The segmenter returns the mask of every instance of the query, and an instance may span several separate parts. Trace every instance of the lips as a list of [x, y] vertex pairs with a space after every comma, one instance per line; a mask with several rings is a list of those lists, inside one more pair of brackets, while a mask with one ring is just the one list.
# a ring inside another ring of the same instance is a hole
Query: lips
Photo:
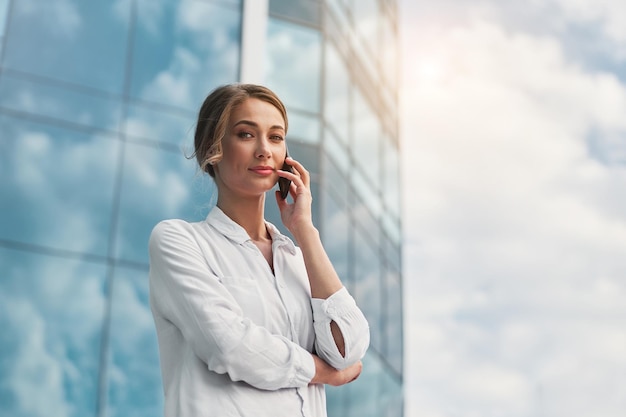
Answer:
[[269, 166], [256, 166], [252, 168], [249, 169], [252, 171], [260, 175], [266, 176], [274, 173], [274, 168]]

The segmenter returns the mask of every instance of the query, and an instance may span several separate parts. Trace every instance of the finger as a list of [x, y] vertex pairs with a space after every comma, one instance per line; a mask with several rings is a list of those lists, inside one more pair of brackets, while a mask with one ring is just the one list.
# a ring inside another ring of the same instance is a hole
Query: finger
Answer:
[[290, 157], [289, 156], [286, 160], [288, 164], [292, 166], [294, 169], [294, 174], [295, 174], [301, 178], [302, 178], [303, 184], [308, 187], [310, 184], [310, 175], [309, 173], [300, 162]]
[[290, 185], [289, 193], [294, 201], [296, 200], [297, 196], [297, 191], [298, 187], [297, 186], [293, 181]]

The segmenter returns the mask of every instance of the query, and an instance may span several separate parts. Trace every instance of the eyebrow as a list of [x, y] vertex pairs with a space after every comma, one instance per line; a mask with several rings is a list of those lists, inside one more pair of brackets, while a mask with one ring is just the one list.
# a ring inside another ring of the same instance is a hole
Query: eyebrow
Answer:
[[[235, 127], [242, 124], [258, 128], [259, 126], [256, 122], [247, 120], [244, 119], [237, 122], [232, 126]], [[274, 125], [270, 127], [270, 130], [277, 129], [283, 130], [284, 132], [284, 127], [280, 125]]]

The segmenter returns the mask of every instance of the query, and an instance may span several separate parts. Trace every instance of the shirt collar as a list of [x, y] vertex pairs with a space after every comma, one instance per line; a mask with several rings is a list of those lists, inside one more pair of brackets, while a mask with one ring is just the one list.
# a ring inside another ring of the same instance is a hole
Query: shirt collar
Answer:
[[[218, 207], [214, 206], [206, 217], [206, 222], [220, 233], [237, 244], [242, 244], [250, 240], [251, 240], [245, 229], [231, 219]], [[295, 246], [292, 240], [288, 237], [282, 234], [274, 225], [269, 222], [265, 221], [268, 232], [269, 232], [273, 242], [273, 246], [277, 248], [283, 246], [292, 254], [296, 254]]]

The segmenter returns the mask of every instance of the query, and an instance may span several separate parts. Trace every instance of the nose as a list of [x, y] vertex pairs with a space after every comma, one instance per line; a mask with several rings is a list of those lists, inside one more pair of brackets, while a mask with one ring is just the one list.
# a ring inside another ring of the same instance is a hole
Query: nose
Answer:
[[256, 157], [262, 159], [268, 158], [271, 156], [271, 152], [268, 138], [262, 137], [261, 136], [257, 142]]

